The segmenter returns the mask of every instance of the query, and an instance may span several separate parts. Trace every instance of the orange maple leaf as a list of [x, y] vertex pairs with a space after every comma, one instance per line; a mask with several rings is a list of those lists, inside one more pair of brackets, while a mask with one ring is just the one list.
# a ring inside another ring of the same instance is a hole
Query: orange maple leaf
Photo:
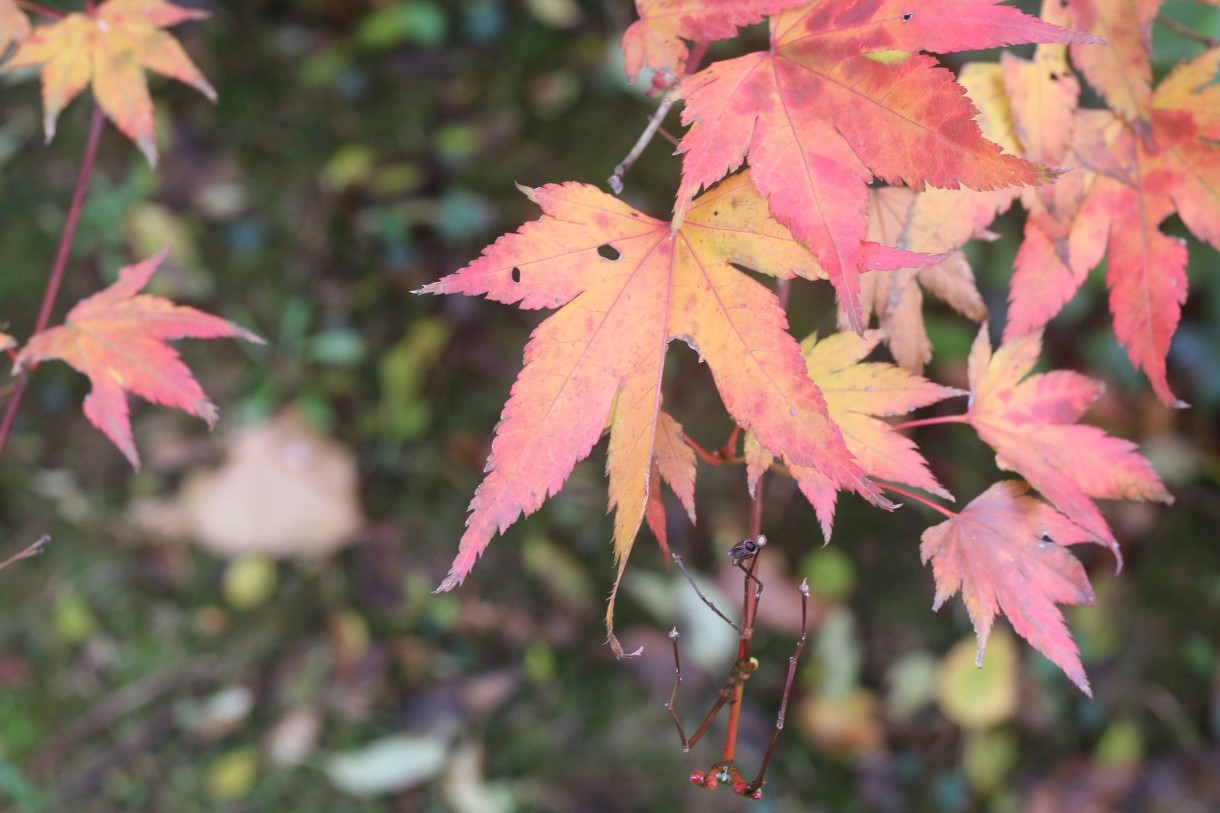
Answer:
[[62, 360], [89, 378], [93, 388], [82, 404], [86, 417], [113, 441], [138, 471], [140, 464], [130, 428], [127, 393], [134, 393], [149, 401], [180, 409], [213, 425], [218, 413], [177, 353], [164, 342], [172, 339], [237, 337], [262, 345], [263, 339], [223, 319], [152, 295], [138, 295], [169, 252], [166, 248], [150, 258], [120, 270], [119, 279], [109, 287], [79, 302], [69, 311], [64, 324], [35, 334], [16, 355], [14, 374], [37, 362], [53, 359]]
[[995, 617], [1002, 612], [1010, 621], [1014, 630], [1062, 670], [1087, 696], [1093, 696], [1076, 647], [1057, 604], [1086, 605], [1094, 603], [1094, 595], [1082, 564], [1063, 546], [1094, 540], [1094, 536], [1039, 500], [1024, 495], [1029, 487], [1021, 481], [1007, 480], [994, 484], [957, 514], [923, 532], [920, 550], [923, 563], [931, 561], [936, 587], [933, 611], [960, 590], [979, 643], [976, 663], [980, 665]]
[[1034, 332], [1003, 344], [993, 355], [986, 325], [982, 326], [967, 361], [972, 398], [966, 418], [984, 441], [995, 450], [998, 467], [1018, 473], [1069, 519], [1110, 547], [1121, 565], [1121, 555], [1113, 533], [1091, 498], [1174, 501], [1147, 460], [1137, 453], [1133, 442], [1109, 436], [1096, 427], [1075, 423], [1101, 391], [1101, 384], [1074, 371], [1060, 370], [1029, 376], [1041, 350], [1041, 332]]
[[475, 495], [456, 559], [439, 590], [449, 590], [461, 583], [492, 538], [560, 489], [576, 462], [589, 455], [613, 412], [608, 470], [617, 506], [615, 550], [620, 563], [629, 551], [650, 494], [649, 472], [655, 455], [662, 365], [668, 342], [678, 338], [693, 346], [708, 365], [729, 414], [773, 452], [822, 473], [833, 485], [858, 491], [879, 505], [890, 506], [853, 460], [816, 384], [808, 376], [798, 343], [786, 332], [787, 320], [774, 294], [734, 266], [739, 265], [781, 277], [822, 275], [812, 255], [766, 213], [766, 205], [744, 176], [735, 176], [698, 199], [678, 231], [591, 186], [571, 183], [524, 191], [543, 208], [544, 217], [500, 238], [469, 266], [426, 287], [421, 292], [478, 294], [526, 308], [561, 308], [536, 329], [525, 351], [525, 364], [503, 412], [487, 466], [488, 474]]
[[69, 14], [54, 23], [36, 28], [3, 66], [3, 71], [26, 67], [41, 66], [46, 142], [52, 141], [60, 112], [89, 84], [100, 107], [123, 133], [133, 140], [152, 165], [156, 164], [153, 106], [143, 69], [148, 69], [192, 85], [214, 102], [217, 94], [183, 50], [178, 41], [161, 29], [189, 20], [207, 17], [207, 12], [175, 6], [162, 0], [108, 0], [90, 12]]
[[749, 174], [777, 219], [813, 250], [835, 286], [852, 329], [864, 329], [857, 275], [866, 269], [912, 267], [926, 264], [907, 252], [882, 247], [865, 240], [869, 181], [876, 177], [894, 185], [987, 188], [1041, 183], [1055, 175], [1049, 169], [1003, 152], [983, 137], [973, 118], [976, 112], [951, 74], [917, 49], [944, 52], [1032, 41], [1096, 41], [985, 0], [928, 0], [915, 5], [897, 0], [862, 5], [851, 0], [829, 0], [770, 17], [771, 50], [717, 63], [682, 82], [677, 94], [687, 101], [681, 120], [691, 128], [678, 146], [683, 155], [683, 175], [674, 216], [679, 224], [693, 195], [749, 159]]
[[649, 433], [636, 418], [617, 419], [620, 410], [642, 417], [652, 413], [656, 392], [649, 390], [651, 378], [634, 378], [627, 382], [616, 398], [611, 418], [606, 469], [609, 481], [609, 507], [615, 511], [614, 537], [617, 571], [607, 604], [606, 618], [607, 642], [619, 658], [626, 655], [614, 632], [614, 613], [617, 594], [640, 522], [641, 513], [656, 538], [667, 566], [670, 560], [666, 513], [659, 483], [664, 480], [674, 492], [693, 524], [696, 518], [694, 495], [696, 472], [696, 455], [686, 440], [681, 425], [665, 411], [656, 409], [650, 449], [648, 443]]
[[[939, 385], [890, 363], [863, 361], [884, 338], [880, 331], [866, 331], [863, 336], [850, 332], [836, 333], [820, 341], [813, 335], [802, 341], [801, 348], [809, 376], [817, 382], [825, 398], [831, 419], [839, 426], [849, 450], [869, 477], [912, 485], [952, 501], [952, 495], [937, 482], [914, 443], [880, 418], [904, 414], [965, 392]], [[819, 471], [788, 461], [790, 470], [802, 492], [814, 507], [821, 524], [825, 539], [829, 541], [838, 491]]]
[[[1111, 108], [1130, 121], [1146, 119], [1151, 95], [1152, 70], [1151, 61], [1151, 27], [1163, 0], [1051, 0], [1043, 7], [1062, 15], [1065, 25], [1097, 35], [1110, 44], [1109, 48], [1086, 48], [1075, 45], [1071, 49], [1072, 62], [1081, 70], [1089, 84], [1103, 95]], [[1052, 3], [1060, 8], [1061, 12], [1050, 8]]]
[[676, 79], [684, 75], [689, 51], [685, 41], [705, 42], [732, 37], [740, 26], [758, 23], [767, 15], [789, 8], [804, 5], [808, 0], [635, 0], [640, 19], [629, 26], [622, 39], [626, 73], [633, 83], [644, 66]]

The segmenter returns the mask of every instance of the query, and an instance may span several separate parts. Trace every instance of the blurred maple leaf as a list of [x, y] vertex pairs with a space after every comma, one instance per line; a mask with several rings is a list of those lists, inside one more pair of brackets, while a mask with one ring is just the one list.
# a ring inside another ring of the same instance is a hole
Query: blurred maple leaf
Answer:
[[[877, 270], [860, 276], [861, 299], [865, 320], [875, 313], [889, 349], [900, 366], [914, 373], [921, 373], [932, 355], [932, 345], [926, 331], [923, 308], [923, 289], [931, 292], [958, 312], [978, 323], [987, 318], [987, 309], [977, 287], [972, 269], [960, 250], [953, 250], [943, 261], [917, 269]], [[908, 237], [902, 232], [911, 206], [918, 196], [913, 190], [897, 187], [872, 189], [869, 204], [868, 239], [883, 244], [901, 244]], [[840, 308], [839, 325], [846, 328], [850, 322]]]
[[1029, 487], [1021, 481], [1007, 480], [995, 484], [948, 520], [923, 532], [920, 553], [925, 564], [931, 560], [936, 587], [934, 611], [960, 590], [978, 638], [976, 664], [980, 664], [996, 616], [1002, 612], [1012, 623], [1014, 630], [1056, 665], [1089, 697], [1092, 693], [1077, 651], [1057, 604], [1092, 604], [1095, 598], [1083, 566], [1064, 546], [1095, 540], [1095, 536], [1039, 500], [1025, 495]]
[[[525, 191], [543, 209], [544, 217], [500, 238], [469, 266], [426, 287], [420, 292], [481, 294], [526, 308], [561, 308], [535, 330], [525, 352], [525, 365], [505, 406], [487, 466], [488, 474], [475, 496], [457, 555], [440, 591], [460, 585], [492, 537], [559, 490], [577, 461], [587, 456], [611, 419], [607, 470], [612, 498], [616, 504], [615, 550], [620, 566], [629, 552], [651, 493], [649, 474], [657, 456], [657, 433], [663, 360], [669, 341], [682, 338], [706, 361], [729, 414], [769, 450], [803, 466], [818, 470], [834, 487], [856, 490], [879, 505], [889, 506], [851, 456], [816, 384], [810, 379], [797, 342], [786, 332], [787, 320], [774, 294], [734, 266], [743, 266], [783, 278], [824, 276], [814, 257], [767, 213], [766, 204], [742, 174], [699, 197], [678, 232], [593, 187], [569, 182]], [[689, 463], [678, 459], [675, 471], [689, 471]], [[680, 473], [670, 483], [687, 481]]]
[[30, 24], [28, 18], [20, 9], [15, 0], [0, 0], [0, 55], [13, 43], [19, 43], [30, 34]]
[[1035, 332], [1005, 343], [993, 355], [986, 324], [975, 340], [967, 363], [972, 397], [966, 420], [977, 430], [979, 437], [996, 451], [997, 466], [1020, 474], [1065, 516], [1111, 548], [1122, 564], [1116, 539], [1092, 498], [1150, 500], [1171, 503], [1172, 499], [1149, 462], [1137, 453], [1132, 442], [1106, 435], [1100, 428], [1075, 423], [1101, 391], [1101, 383], [1073, 371], [1059, 370], [1029, 376], [1041, 350], [1041, 332]]
[[68, 14], [62, 20], [34, 29], [0, 70], [41, 66], [45, 137], [50, 143], [55, 133], [57, 119], [61, 111], [90, 83], [97, 102], [122, 133], [131, 138], [153, 166], [157, 162], [152, 101], [142, 69], [149, 69], [191, 85], [215, 102], [216, 93], [192, 62], [176, 39], [161, 29], [189, 20], [207, 17], [207, 12], [175, 6], [162, 0], [108, 0], [89, 12]]
[[93, 388], [82, 405], [87, 418], [113, 441], [138, 471], [140, 463], [131, 432], [127, 400], [128, 392], [204, 419], [211, 427], [218, 413], [181, 359], [164, 341], [176, 339], [235, 337], [262, 344], [263, 339], [223, 319], [152, 295], [138, 295], [169, 252], [165, 249], [150, 258], [120, 270], [119, 279], [108, 288], [80, 301], [69, 311], [64, 324], [35, 334], [17, 354], [13, 374], [44, 360], [62, 360], [89, 378]]

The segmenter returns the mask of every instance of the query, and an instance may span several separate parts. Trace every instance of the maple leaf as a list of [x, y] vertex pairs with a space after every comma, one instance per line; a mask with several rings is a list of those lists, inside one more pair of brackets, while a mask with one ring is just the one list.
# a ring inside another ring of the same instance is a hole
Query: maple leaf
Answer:
[[1003, 344], [993, 355], [986, 324], [975, 339], [968, 361], [971, 401], [966, 418], [982, 440], [995, 450], [997, 466], [1020, 474], [1070, 520], [1110, 547], [1122, 565], [1116, 538], [1091, 498], [1151, 500], [1172, 503], [1172, 498], [1149, 463], [1135, 451], [1134, 443], [1107, 435], [1097, 427], [1075, 423], [1101, 391], [1101, 384], [1074, 371], [1058, 370], [1030, 376], [1041, 349], [1041, 332], [1033, 332]]
[[27, 16], [21, 10], [17, 4], [16, 0], [0, 0], [0, 55], [13, 43], [19, 43], [30, 34], [30, 24]]
[[1120, 118], [1101, 113], [1103, 137], [1095, 139], [1093, 148], [1082, 151], [1081, 160], [1101, 173], [1081, 205], [1077, 225], [1092, 252], [1085, 261], [1095, 265], [1103, 249], [1108, 257], [1107, 278], [1115, 334], [1135, 366], [1144, 371], [1161, 401], [1170, 406], [1186, 406], [1169, 390], [1166, 359], [1187, 293], [1185, 241], [1161, 233], [1159, 223], [1176, 211], [1194, 236], [1220, 249], [1220, 147], [1214, 138], [1220, 130], [1220, 87], [1213, 82], [1220, 65], [1220, 48], [1214, 48], [1176, 67], [1153, 94], [1146, 137]]
[[1088, 48], [1072, 45], [1072, 62], [1081, 70], [1089, 84], [1103, 95], [1111, 108], [1127, 119], [1133, 121], [1146, 118], [1151, 97], [1152, 68], [1151, 63], [1151, 25], [1161, 5], [1161, 0], [1051, 0], [1063, 10], [1064, 24], [1078, 30], [1094, 34], [1108, 42], [1109, 48]]
[[[986, 230], [996, 217], [1006, 211], [1021, 194], [1021, 187], [1012, 187], [984, 190], [927, 187], [919, 192], [909, 209], [897, 246], [906, 250], [924, 252], [951, 251], [959, 248], [972, 239], [991, 236]], [[957, 80], [978, 112], [975, 119], [985, 139], [999, 145], [1007, 154], [1020, 155], [1022, 150], [1013, 122], [1002, 70], [994, 63], [967, 63], [959, 71]]]
[[812, 249], [834, 285], [853, 330], [864, 328], [857, 275], [865, 269], [911, 267], [928, 264], [910, 253], [882, 247], [865, 240], [868, 183], [875, 177], [895, 185], [988, 188], [1041, 183], [1055, 174], [1043, 167], [1006, 153], [983, 137], [973, 118], [976, 112], [950, 74], [930, 56], [909, 52], [919, 49], [942, 52], [1034, 41], [1096, 41], [985, 0], [931, 0], [916, 4], [892, 0], [863, 5], [849, 0], [829, 0], [770, 17], [771, 50], [717, 63], [681, 82], [676, 94], [686, 100], [682, 120], [691, 127], [678, 146], [683, 156], [683, 177], [674, 214], [679, 225], [694, 194], [749, 159], [749, 174], [776, 218]]
[[189, 20], [205, 18], [209, 13], [175, 6], [162, 0], [108, 0], [89, 12], [69, 14], [56, 22], [36, 28], [0, 70], [41, 66], [44, 124], [48, 144], [53, 138], [59, 113], [87, 86], [91, 85], [96, 101], [114, 124], [138, 146], [152, 166], [157, 162], [152, 101], [142, 69], [151, 70], [193, 86], [214, 102], [217, 94], [183, 50], [178, 41], [161, 29]]
[[960, 590], [978, 639], [976, 662], [979, 666], [996, 616], [1002, 612], [1009, 620], [1014, 630], [1062, 670], [1087, 696], [1093, 696], [1076, 647], [1057, 604], [1088, 605], [1095, 601], [1084, 567], [1064, 546], [1094, 540], [1092, 535], [1043, 502], [1025, 495], [1028, 486], [1021, 481], [1007, 480], [994, 484], [957, 514], [923, 532], [920, 550], [923, 563], [931, 561], [936, 588], [933, 611]]
[[[1040, 328], [1063, 308], [1083, 281], [1090, 267], [1100, 259], [1079, 242], [1084, 233], [1077, 221], [1080, 205], [1095, 180], [1095, 173], [1079, 166], [1051, 188], [1032, 190], [1022, 198], [1028, 212], [1022, 243], [1017, 253], [1008, 297], [1010, 305], [1004, 333], [1005, 341]], [[1006, 55], [1001, 66], [1022, 153], [1032, 159], [1070, 165], [1078, 163], [1074, 155], [1080, 86], [1068, 65], [1065, 47], [1041, 45], [1031, 62]], [[1054, 0], [1050, 0], [1047, 7], [1060, 8]], [[1088, 126], [1082, 128], [1082, 138], [1087, 138]]]
[[85, 416], [111, 439], [138, 471], [141, 464], [132, 438], [127, 401], [128, 392], [201, 418], [211, 426], [217, 420], [217, 411], [179, 356], [165, 341], [174, 339], [235, 337], [262, 344], [263, 339], [222, 319], [153, 295], [138, 295], [168, 253], [167, 248], [147, 259], [120, 270], [118, 280], [106, 289], [78, 302], [69, 312], [63, 325], [36, 333], [16, 355], [14, 375], [33, 364], [50, 359], [62, 360], [89, 378], [93, 388], [82, 404]]
[[589, 455], [612, 411], [610, 476], [621, 519], [616, 518], [615, 549], [620, 560], [629, 551], [647, 499], [649, 462], [654, 457], [663, 358], [670, 340], [685, 339], [708, 365], [729, 415], [772, 451], [823, 473], [834, 485], [858, 491], [879, 505], [890, 506], [853, 461], [815, 383], [808, 377], [798, 343], [786, 332], [787, 320], [774, 294], [736, 267], [743, 266], [784, 278], [822, 276], [813, 256], [767, 214], [766, 205], [744, 176], [733, 177], [700, 198], [678, 231], [593, 187], [573, 182], [523, 191], [544, 210], [542, 218], [500, 238], [469, 266], [423, 288], [421, 292], [480, 294], [525, 308], [561, 308], [535, 330], [525, 352], [525, 365], [505, 406], [487, 465], [487, 476], [476, 493], [454, 564], [438, 590], [449, 590], [461, 583], [492, 538], [560, 489], [576, 462]]
[[[831, 419], [840, 427], [849, 450], [870, 477], [911, 485], [951, 500], [953, 496], [938, 483], [912, 441], [878, 417], [902, 415], [965, 392], [941, 386], [889, 363], [863, 361], [884, 338], [881, 331], [866, 331], [863, 336], [850, 332], [839, 332], [819, 341], [815, 333], [800, 343], [808, 373], [818, 384], [825, 398]], [[837, 491], [819, 471], [791, 463], [789, 468], [800, 489], [814, 507], [826, 540], [830, 539]]]
[[[924, 325], [922, 286], [959, 312], [976, 322], [982, 322], [987, 316], [987, 309], [977, 288], [972, 270], [961, 251], [952, 251], [947, 258], [938, 263], [918, 269], [902, 269], [891, 271], [874, 271], [861, 276], [861, 298], [865, 318], [874, 313], [892, 354], [900, 367], [919, 374], [932, 356], [932, 347]], [[870, 198], [868, 239], [883, 243], [901, 243], [904, 239], [902, 231], [917, 195], [914, 191], [898, 187], [874, 189]], [[846, 315], [840, 312], [841, 327], [848, 327]]]
[[[1105, 257], [1115, 334], [1135, 366], [1144, 371], [1158, 397], [1169, 406], [1184, 406], [1168, 387], [1166, 359], [1187, 290], [1185, 243], [1159, 231], [1159, 224], [1176, 210], [1196, 237], [1220, 248], [1220, 86], [1213, 81], [1220, 66], [1220, 49], [1214, 48], [1176, 67], [1158, 86], [1143, 108], [1143, 119], [1133, 123], [1109, 111], [1076, 109], [1080, 87], [1067, 66], [1061, 46], [1042, 45], [1031, 62], [1005, 55], [1002, 64], [968, 65], [962, 72], [974, 77], [984, 114], [998, 131], [1012, 134], [1008, 148], [1027, 157], [1073, 167], [1055, 185], [1023, 191], [1022, 202], [1029, 212], [1010, 287], [1005, 341], [1042, 328], [1075, 294], [1090, 270]], [[912, 207], [897, 246], [909, 250], [946, 250], [985, 228], [1006, 203], [985, 192], [922, 193]], [[1058, 0], [1051, 0], [1046, 8], [1059, 9]]]
[[622, 39], [626, 73], [633, 83], [644, 66], [673, 78], [685, 75], [689, 50], [685, 41], [706, 42], [735, 36], [738, 26], [759, 23], [765, 16], [784, 9], [804, 5], [808, 0], [635, 0], [640, 19], [629, 26]]

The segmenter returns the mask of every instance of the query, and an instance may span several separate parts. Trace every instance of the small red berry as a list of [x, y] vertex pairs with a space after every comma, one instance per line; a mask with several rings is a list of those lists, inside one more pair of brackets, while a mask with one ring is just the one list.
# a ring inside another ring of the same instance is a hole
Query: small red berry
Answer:
[[707, 775], [703, 782], [703, 786], [708, 789], [713, 790], [718, 787], [718, 779], [713, 775]]
[[738, 795], [746, 795], [748, 789], [748, 785], [744, 780], [738, 779], [733, 786], [734, 793]]
[[703, 772], [699, 770], [695, 770], [690, 775], [689, 780], [691, 784], [698, 785], [703, 785], [705, 776]]

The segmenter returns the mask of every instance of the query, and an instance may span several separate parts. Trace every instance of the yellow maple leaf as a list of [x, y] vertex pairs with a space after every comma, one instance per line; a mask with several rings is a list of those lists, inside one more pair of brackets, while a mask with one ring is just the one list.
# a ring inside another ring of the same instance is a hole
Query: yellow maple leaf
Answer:
[[109, 0], [90, 12], [68, 14], [61, 20], [38, 28], [24, 40], [2, 70], [41, 66], [44, 126], [48, 143], [53, 138], [59, 113], [89, 84], [100, 107], [121, 131], [134, 141], [153, 166], [157, 157], [154, 134], [153, 106], [142, 69], [148, 69], [191, 85], [215, 102], [216, 93], [176, 40], [162, 28], [207, 16], [206, 12], [178, 7], [160, 0]]

